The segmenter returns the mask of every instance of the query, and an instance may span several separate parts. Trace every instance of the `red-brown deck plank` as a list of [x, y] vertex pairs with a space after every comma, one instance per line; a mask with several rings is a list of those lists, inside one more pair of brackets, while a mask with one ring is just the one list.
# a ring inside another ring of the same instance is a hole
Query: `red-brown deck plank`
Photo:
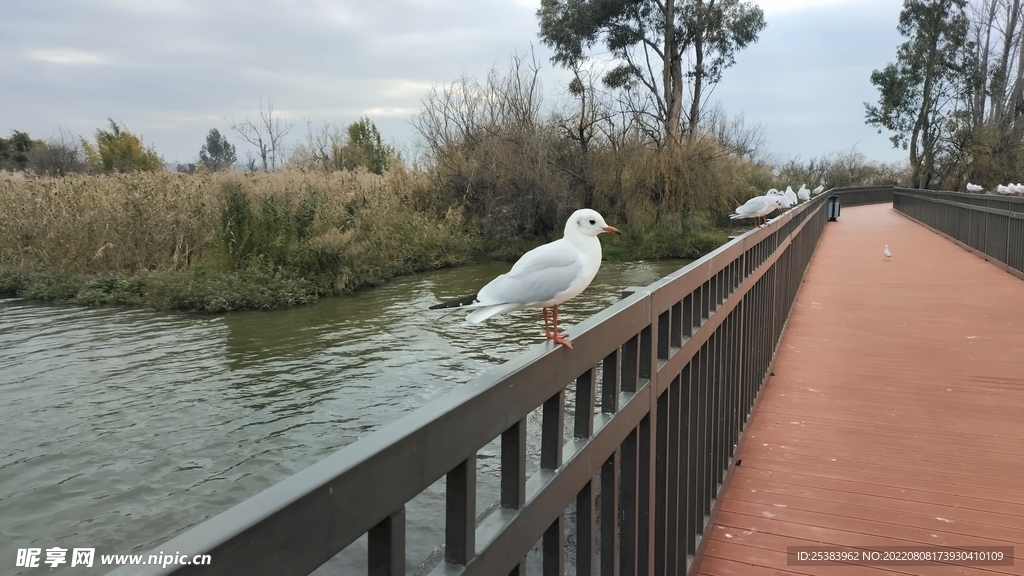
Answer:
[[[720, 511], [697, 572], [704, 575], [821, 574], [1024, 574], [1024, 385], [1024, 282], [895, 212], [889, 204], [844, 208], [838, 222], [829, 223], [811, 262], [784, 335], [772, 377], [764, 389], [730, 483], [722, 496]], [[896, 546], [925, 544], [1015, 546], [1014, 566], [786, 566], [786, 546]], [[894, 257], [884, 262], [881, 248], [888, 243]]]

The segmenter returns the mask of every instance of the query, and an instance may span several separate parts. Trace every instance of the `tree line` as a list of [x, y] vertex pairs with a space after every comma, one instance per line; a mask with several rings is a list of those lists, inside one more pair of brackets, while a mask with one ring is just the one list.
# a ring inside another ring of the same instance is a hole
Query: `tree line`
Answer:
[[[291, 149], [285, 148], [283, 138], [292, 127], [273, 112], [272, 102], [264, 109], [262, 102], [258, 119], [230, 123], [231, 129], [245, 141], [256, 148], [258, 156], [250, 155], [245, 164], [240, 164], [234, 145], [216, 127], [210, 130], [195, 162], [177, 165], [178, 172], [194, 173], [198, 171], [215, 172], [240, 168], [255, 171], [272, 172], [286, 166], [304, 169], [355, 169], [361, 167], [380, 175], [398, 158], [397, 152], [384, 142], [378, 129], [369, 118], [364, 117], [350, 124], [345, 132], [327, 123], [317, 131], [310, 125], [307, 140]], [[0, 170], [23, 171], [56, 176], [77, 173], [122, 173], [164, 170], [165, 162], [156, 150], [115, 120], [108, 118], [108, 126], [96, 130], [92, 141], [74, 135], [62, 128], [57, 135], [46, 140], [32, 138], [27, 132], [14, 130], [7, 139], [0, 137]]]
[[896, 27], [905, 40], [897, 49], [895, 61], [872, 73], [871, 81], [879, 91], [878, 104], [866, 104], [866, 123], [890, 132], [893, 145], [908, 151], [910, 185], [921, 188], [961, 189], [968, 180], [993, 189], [998, 183], [1024, 180], [1024, 18], [1019, 0], [905, 0]]

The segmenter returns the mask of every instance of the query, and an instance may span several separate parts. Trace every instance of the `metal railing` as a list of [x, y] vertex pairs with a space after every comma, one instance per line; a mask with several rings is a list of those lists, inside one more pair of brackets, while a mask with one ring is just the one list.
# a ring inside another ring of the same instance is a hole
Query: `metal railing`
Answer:
[[894, 209], [945, 236], [1019, 277], [1024, 278], [1024, 198], [1012, 198], [956, 192], [894, 188]]
[[839, 197], [841, 206], [855, 206], [868, 204], [887, 203], [893, 202], [893, 196], [894, 186], [854, 187], [833, 189], [832, 193]]
[[[575, 562], [576, 574], [686, 574], [707, 543], [702, 536], [713, 523], [718, 495], [728, 481], [746, 424], [769, 373], [796, 293], [826, 223], [825, 202], [831, 190], [775, 219], [768, 227], [748, 232], [675, 273], [647, 287], [630, 289], [631, 295], [572, 329], [574, 349], [541, 345], [339, 451], [265, 491], [164, 543], [159, 549], [212, 555], [212, 566], [124, 567], [113, 574], [308, 574], [365, 534], [369, 575], [406, 574], [406, 504], [441, 478], [445, 478], [444, 558], [430, 574], [525, 574], [524, 556], [540, 541], [544, 574], [563, 574], [566, 561]], [[481, 519], [477, 509], [477, 452], [500, 437], [500, 506]], [[527, 478], [527, 415], [541, 410], [539, 471]], [[566, 507], [574, 506], [575, 551], [566, 548]], [[575, 394], [575, 409], [567, 415], [566, 388]], [[563, 430], [567, 416], [573, 431]]]

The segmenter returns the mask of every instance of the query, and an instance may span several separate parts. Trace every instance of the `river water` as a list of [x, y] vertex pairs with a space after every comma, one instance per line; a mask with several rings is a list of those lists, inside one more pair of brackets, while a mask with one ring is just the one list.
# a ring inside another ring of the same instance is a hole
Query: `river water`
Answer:
[[[100, 566], [100, 555], [146, 551], [182, 531], [242, 501], [359, 438], [543, 341], [540, 311], [530, 310], [502, 316], [472, 327], [461, 312], [427, 311], [431, 303], [471, 293], [510, 266], [504, 262], [418, 274], [348, 297], [327, 299], [308, 307], [266, 312], [243, 312], [215, 315], [37, 305], [18, 300], [0, 300], [0, 574], [47, 573], [46, 548], [66, 548], [68, 562], [53, 570], [81, 576], [107, 573], [113, 566]], [[569, 327], [616, 301], [623, 287], [648, 284], [685, 265], [685, 261], [605, 263], [587, 291], [561, 308], [560, 325]], [[408, 507], [409, 573], [423, 572], [437, 556], [443, 489], [429, 491]], [[317, 572], [341, 574], [366, 571], [358, 543]], [[17, 548], [42, 548], [41, 568], [15, 568]], [[69, 567], [72, 548], [96, 548], [94, 568]], [[485, 510], [496, 497], [493, 487], [478, 488], [478, 510]], [[478, 465], [482, 477], [497, 474], [485, 448]]]

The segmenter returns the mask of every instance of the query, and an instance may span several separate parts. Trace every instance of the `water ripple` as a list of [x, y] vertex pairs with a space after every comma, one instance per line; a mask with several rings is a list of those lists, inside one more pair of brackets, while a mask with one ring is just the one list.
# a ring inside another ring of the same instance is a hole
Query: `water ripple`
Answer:
[[[542, 341], [540, 312], [529, 311], [498, 317], [481, 326], [466, 325], [463, 313], [425, 312], [437, 299], [469, 294], [509, 267], [497, 263], [408, 277], [351, 297], [325, 300], [315, 306], [272, 312], [244, 312], [212, 316], [132, 310], [37, 305], [18, 300], [0, 300], [0, 469], [0, 561], [10, 566], [18, 547], [97, 547], [97, 555], [145, 550], [251, 496], [363, 436]], [[647, 284], [676, 269], [680, 263], [606, 264], [590, 289], [562, 310], [562, 324], [569, 327], [617, 300], [621, 287]], [[428, 554], [437, 543], [410, 534], [410, 554]], [[494, 473], [496, 445], [481, 450], [481, 474]], [[429, 491], [419, 499], [436, 506], [439, 496]], [[412, 514], [409, 526], [431, 523]], [[83, 576], [105, 571], [75, 568]], [[477, 498], [494, 498], [486, 489]]]

